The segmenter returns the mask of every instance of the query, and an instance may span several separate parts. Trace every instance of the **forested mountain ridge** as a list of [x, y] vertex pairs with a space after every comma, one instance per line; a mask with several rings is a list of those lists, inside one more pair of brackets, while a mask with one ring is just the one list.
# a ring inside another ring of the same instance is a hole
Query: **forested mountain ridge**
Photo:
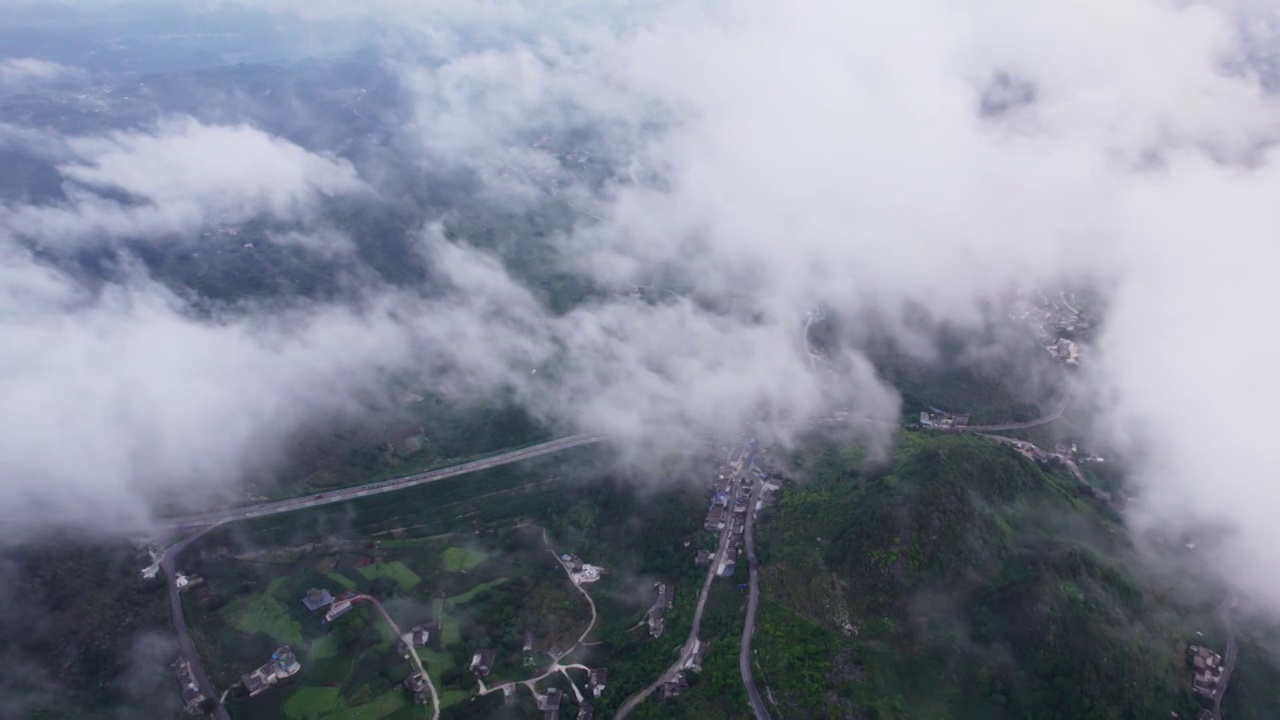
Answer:
[[773, 693], [782, 714], [837, 718], [1112, 718], [1193, 717], [1199, 705], [1190, 692], [1185, 662], [1186, 617], [1197, 608], [1174, 608], [1155, 581], [1135, 572], [1134, 550], [1115, 518], [1080, 495], [1070, 479], [1045, 471], [1013, 451], [982, 438], [907, 433], [887, 464], [871, 468], [859, 452], [827, 447], [798, 454], [794, 462], [803, 481], [789, 489], [762, 530], [763, 598], [757, 650], [763, 683]]

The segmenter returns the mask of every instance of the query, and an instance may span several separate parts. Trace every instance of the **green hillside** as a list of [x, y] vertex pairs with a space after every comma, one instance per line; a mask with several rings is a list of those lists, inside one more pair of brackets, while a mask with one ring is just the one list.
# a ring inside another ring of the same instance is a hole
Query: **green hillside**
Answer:
[[887, 466], [867, 471], [858, 453], [830, 447], [795, 458], [807, 480], [787, 492], [762, 529], [762, 602], [757, 644], [760, 683], [770, 690], [784, 716], [924, 719], [1017, 718], [1051, 719], [1193, 717], [1199, 705], [1190, 692], [1184, 657], [1188, 609], [1173, 609], [1150, 581], [1136, 574], [1127, 537], [1107, 512], [1079, 496], [1071, 480], [1044, 472], [1032, 462], [983, 438], [906, 434]]

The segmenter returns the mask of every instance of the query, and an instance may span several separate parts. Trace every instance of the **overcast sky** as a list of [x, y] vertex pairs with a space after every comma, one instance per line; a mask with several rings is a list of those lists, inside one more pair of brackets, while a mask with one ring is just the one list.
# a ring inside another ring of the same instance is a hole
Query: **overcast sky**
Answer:
[[[619, 177], [603, 187], [569, 186], [561, 192], [586, 212], [576, 230], [553, 238], [564, 269], [619, 288], [659, 276], [682, 278], [718, 310], [686, 300], [657, 307], [626, 301], [595, 304], [555, 318], [493, 258], [445, 240], [433, 225], [415, 232], [415, 242], [450, 292], [430, 297], [372, 286], [359, 305], [246, 308], [210, 319], [138, 271], [92, 291], [30, 249], [92, 247], [126, 239], [197, 243], [203, 223], [263, 216], [307, 224], [332, 197], [377, 195], [377, 185], [328, 148], [304, 148], [247, 124], [211, 125], [179, 116], [100, 136], [55, 137], [39, 128], [0, 127], [0, 144], [19, 145], [55, 161], [68, 195], [56, 204], [0, 206], [0, 478], [0, 501], [11, 513], [136, 521], [154, 487], [232, 488], [246, 474], [277, 462], [282, 445], [321, 415], [350, 413], [402, 372], [483, 391], [509, 385], [534, 412], [632, 439], [677, 438], [726, 426], [763, 405], [804, 414], [834, 398], [866, 414], [895, 418], [897, 398], [862, 362], [833, 390], [814, 377], [798, 337], [805, 312], [817, 305], [898, 315], [905, 301], [924, 304], [938, 320], [975, 324], [981, 302], [1012, 286], [1096, 278], [1114, 290], [1107, 326], [1086, 373], [1104, 409], [1099, 432], [1143, 462], [1134, 469], [1144, 500], [1128, 517], [1139, 527], [1221, 520], [1236, 530], [1224, 556], [1238, 583], [1280, 605], [1280, 575], [1255, 572], [1280, 539], [1280, 491], [1269, 464], [1270, 415], [1280, 404], [1276, 340], [1268, 322], [1280, 299], [1274, 276], [1280, 185], [1274, 149], [1280, 109], [1256, 73], [1272, 42], [1268, 5], [1104, 0], [1041, 2], [910, 0], [882, 4], [742, 2], [603, 4], [400, 2], [279, 2], [272, 8], [319, 22], [361, 21], [414, 102], [411, 121], [399, 131], [407, 163], [473, 166], [496, 196], [529, 203], [540, 195], [493, 171], [495, 159], [539, 169], [557, 164], [530, 136], [590, 126], [617, 156]], [[0, 81], [31, 86], [78, 70], [18, 57], [0, 64]], [[551, 364], [546, 381], [530, 371]]]

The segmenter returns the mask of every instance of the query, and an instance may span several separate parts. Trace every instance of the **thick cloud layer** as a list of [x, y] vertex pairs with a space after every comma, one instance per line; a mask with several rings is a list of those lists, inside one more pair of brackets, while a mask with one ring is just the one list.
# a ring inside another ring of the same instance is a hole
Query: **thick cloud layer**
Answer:
[[[1265, 328], [1280, 289], [1272, 280], [1277, 105], [1254, 70], [1258, 25], [1242, 46], [1239, 8], [1132, 0], [1069, 3], [909, 0], [887, 4], [741, 2], [626, 8], [565, 4], [544, 22], [514, 4], [456, 13], [428, 3], [281, 4], [281, 8], [381, 23], [416, 109], [401, 142], [421, 152], [403, 161], [471, 166], [491, 188], [531, 204], [553, 192], [582, 213], [577, 229], [553, 237], [563, 268], [618, 291], [662, 277], [690, 296], [653, 306], [618, 295], [555, 317], [494, 259], [424, 229], [421, 250], [437, 272], [432, 299], [373, 287], [361, 308], [313, 307], [208, 321], [143, 279], [90, 294], [13, 245], [0, 270], [4, 374], [4, 477], [41, 480], [5, 485], [6, 506], [85, 514], [105, 499], [118, 515], [153, 488], [233, 484], [318, 414], [339, 413], [398, 372], [477, 390], [509, 388], [537, 413], [638, 440], [688, 437], [770, 410], [801, 415], [840, 403], [872, 416], [895, 417], [895, 397], [856, 356], [834, 387], [813, 372], [798, 338], [804, 313], [818, 304], [897, 316], [909, 302], [950, 323], [977, 323], [982, 304], [1010, 287], [1094, 278], [1113, 288], [1108, 324], [1087, 374], [1103, 400], [1105, 437], [1139, 459], [1137, 524], [1223, 522], [1236, 530], [1223, 555], [1240, 566], [1236, 581], [1280, 605], [1280, 578], [1245, 570], [1280, 537], [1270, 519], [1280, 500], [1269, 479], [1266, 413], [1280, 404], [1280, 383], [1267, 369], [1276, 347]], [[302, 218], [327, 195], [366, 191], [349, 164], [249, 129], [168, 120], [149, 130], [59, 141], [60, 170], [72, 188], [65, 204], [4, 208], [8, 231], [45, 246], [188, 232], [216, 216]], [[606, 181], [575, 176], [553, 185], [576, 141], [608, 153], [615, 172]], [[79, 456], [56, 452], [72, 436]]]
[[192, 232], [211, 221], [237, 223], [264, 214], [277, 219], [302, 219], [325, 197], [359, 191], [363, 185], [349, 162], [322, 156], [248, 126], [211, 126], [189, 118], [164, 118], [151, 130], [118, 132], [105, 136], [47, 138], [36, 147], [59, 161], [58, 169], [65, 181], [66, 202], [0, 208], [0, 220], [8, 233], [64, 246], [85, 241], [98, 242], [111, 237], [149, 237]]
[[[1010, 286], [1092, 277], [1115, 289], [1110, 318], [1088, 373], [1105, 407], [1100, 438], [1128, 450], [1143, 497], [1130, 516], [1135, 525], [1171, 529], [1223, 523], [1236, 532], [1220, 558], [1241, 585], [1280, 604], [1280, 577], [1253, 570], [1280, 537], [1272, 520], [1280, 502], [1269, 481], [1267, 413], [1280, 402], [1280, 382], [1266, 369], [1277, 345], [1266, 330], [1271, 309], [1280, 305], [1280, 285], [1271, 280], [1279, 109], [1255, 60], [1266, 56], [1265, 7], [1130, 1], [1082, 3], [910, 2], [885, 5], [740, 3], [673, 12], [621, 31], [594, 24], [592, 32], [471, 56], [417, 72], [420, 86], [465, 74], [494, 117], [520, 118], [487, 137], [511, 140], [568, 107], [608, 128], [611, 141], [630, 141], [631, 172], [586, 202], [591, 214], [604, 220], [563, 239], [566, 262], [597, 279], [623, 284], [673, 272], [710, 298], [773, 318], [796, 318], [815, 303], [896, 311], [904, 300], [922, 303], [939, 319], [974, 321], [979, 302]], [[435, 90], [421, 94], [425, 144], [439, 143], [429, 128], [447, 128], [480, 109], [443, 100]], [[785, 322], [734, 330], [758, 349], [783, 343]], [[791, 380], [804, 374], [768, 356], [737, 353], [737, 361]], [[522, 86], [543, 88], [538, 94], [501, 91], [516, 76], [502, 62], [519, 65]]]

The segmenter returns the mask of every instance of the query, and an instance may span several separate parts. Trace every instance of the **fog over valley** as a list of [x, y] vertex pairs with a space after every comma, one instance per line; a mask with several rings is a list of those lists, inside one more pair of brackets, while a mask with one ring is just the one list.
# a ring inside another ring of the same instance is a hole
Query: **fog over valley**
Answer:
[[[1014, 424], [1059, 411], [1056, 440], [1106, 457], [1089, 472], [1124, 475], [1116, 524], [1139, 548], [1193, 547], [1206, 577], [1218, 577], [1250, 618], [1271, 622], [1280, 611], [1280, 577], [1267, 560], [1280, 539], [1280, 486], [1272, 480], [1269, 414], [1280, 405], [1279, 344], [1267, 321], [1280, 302], [1278, 226], [1280, 108], [1272, 2], [1154, 0], [818, 2], [596, 3], [208, 0], [146, 20], [152, 2], [0, 2], [18, 51], [0, 50], [0, 448], [0, 539], [6, 547], [42, 546], [65, 534], [99, 543], [148, 537], [157, 520], [388, 479], [579, 433], [607, 435], [597, 468], [655, 494], [693, 481], [693, 448], [709, 438], [761, 437], [778, 458], [808, 446], [812, 418], [838, 419], [836, 435], [890, 473], [921, 411], [972, 413], [971, 424], [1046, 445]], [[972, 376], [1003, 384], [1027, 410], [1013, 419], [957, 405], [920, 378]], [[146, 635], [135, 659], [174, 652], [165, 640]], [[1074, 323], [1060, 340], [1035, 336], [1063, 317]]]

